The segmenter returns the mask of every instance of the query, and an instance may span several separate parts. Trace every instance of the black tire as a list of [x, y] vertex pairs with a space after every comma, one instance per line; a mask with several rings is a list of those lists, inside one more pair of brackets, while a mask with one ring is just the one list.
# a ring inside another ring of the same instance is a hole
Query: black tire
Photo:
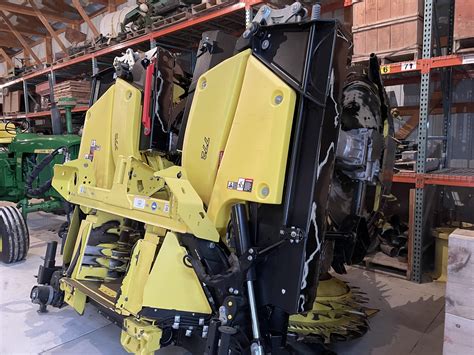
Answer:
[[6, 264], [17, 262], [25, 259], [29, 248], [29, 233], [24, 219], [20, 211], [16, 208], [12, 206], [4, 206], [0, 208], [0, 242], [2, 246], [0, 254], [0, 260]]

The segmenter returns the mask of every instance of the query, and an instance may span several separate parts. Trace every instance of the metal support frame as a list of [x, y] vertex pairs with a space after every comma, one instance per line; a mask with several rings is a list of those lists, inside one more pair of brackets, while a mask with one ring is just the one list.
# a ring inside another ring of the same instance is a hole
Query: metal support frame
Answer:
[[[412, 243], [412, 251], [411, 275], [412, 281], [418, 282], [422, 281], [422, 258], [423, 250], [424, 200], [425, 191], [423, 182], [416, 184], [415, 199], [414, 236]], [[421, 77], [420, 96], [420, 108], [418, 132], [417, 140], [418, 144], [418, 155], [416, 165], [416, 174], [425, 174], [426, 170], [427, 131], [429, 110], [430, 71], [422, 73]], [[427, 59], [431, 58], [432, 40], [433, 0], [425, 0], [424, 11], [423, 45], [422, 58]]]
[[442, 164], [441, 168], [445, 168], [449, 166], [448, 165], [450, 155], [450, 151], [449, 147], [452, 146], [453, 142], [450, 134], [451, 118], [452, 91], [453, 89], [452, 80], [453, 68], [451, 67], [449, 68], [442, 68], [442, 78], [441, 83], [443, 106], [443, 130], [442, 153]]
[[25, 114], [27, 114], [29, 113], [28, 96], [28, 87], [27, 82], [25, 79], [23, 82], [23, 97], [25, 109]]
[[50, 71], [48, 75], [48, 79], [50, 91], [51, 114], [52, 131], [53, 135], [58, 135], [62, 134], [61, 121], [61, 116], [58, 108], [55, 101], [54, 94], [54, 87], [56, 83], [56, 80], [54, 71]]
[[[442, 151], [443, 155], [443, 168], [447, 167], [449, 161], [451, 157], [451, 150], [449, 149], [453, 143], [451, 135], [451, 116], [452, 94], [452, 90], [454, 89], [453, 82], [453, 67], [443, 68], [442, 71], [441, 84], [443, 99], [443, 134], [445, 138], [443, 141]], [[452, 54], [454, 38], [454, 0], [450, 0], [449, 7], [449, 17], [448, 37], [447, 54]]]
[[92, 59], [91, 57], [92, 71], [92, 76], [94, 76], [98, 74], [99, 70], [97, 58], [93, 57]]

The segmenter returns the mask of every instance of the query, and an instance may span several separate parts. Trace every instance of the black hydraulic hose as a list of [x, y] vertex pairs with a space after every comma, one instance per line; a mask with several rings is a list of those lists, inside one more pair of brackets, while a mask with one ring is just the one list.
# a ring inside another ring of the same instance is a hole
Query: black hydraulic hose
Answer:
[[59, 147], [49, 154], [38, 164], [34, 168], [30, 175], [27, 176], [25, 180], [26, 188], [26, 193], [30, 196], [35, 197], [43, 195], [47, 191], [51, 188], [52, 179], [48, 180], [41, 185], [33, 189], [33, 182], [37, 179], [39, 175], [44, 169], [47, 165], [48, 167], [58, 153], [66, 147]]

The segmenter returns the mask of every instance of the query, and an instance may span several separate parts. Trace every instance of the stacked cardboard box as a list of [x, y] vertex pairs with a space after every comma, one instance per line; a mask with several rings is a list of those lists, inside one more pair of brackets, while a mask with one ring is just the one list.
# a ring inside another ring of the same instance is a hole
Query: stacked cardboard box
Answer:
[[24, 109], [23, 96], [23, 91], [19, 90], [18, 91], [6, 92], [3, 96], [3, 113], [6, 114], [11, 114], [20, 112], [25, 110]]

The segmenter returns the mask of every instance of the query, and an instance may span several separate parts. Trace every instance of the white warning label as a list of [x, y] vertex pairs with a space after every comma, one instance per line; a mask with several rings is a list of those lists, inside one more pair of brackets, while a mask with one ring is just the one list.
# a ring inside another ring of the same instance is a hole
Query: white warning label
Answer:
[[133, 201], [133, 207], [135, 208], [144, 209], [146, 205], [146, 203], [145, 199], [137, 197], [135, 197]]

